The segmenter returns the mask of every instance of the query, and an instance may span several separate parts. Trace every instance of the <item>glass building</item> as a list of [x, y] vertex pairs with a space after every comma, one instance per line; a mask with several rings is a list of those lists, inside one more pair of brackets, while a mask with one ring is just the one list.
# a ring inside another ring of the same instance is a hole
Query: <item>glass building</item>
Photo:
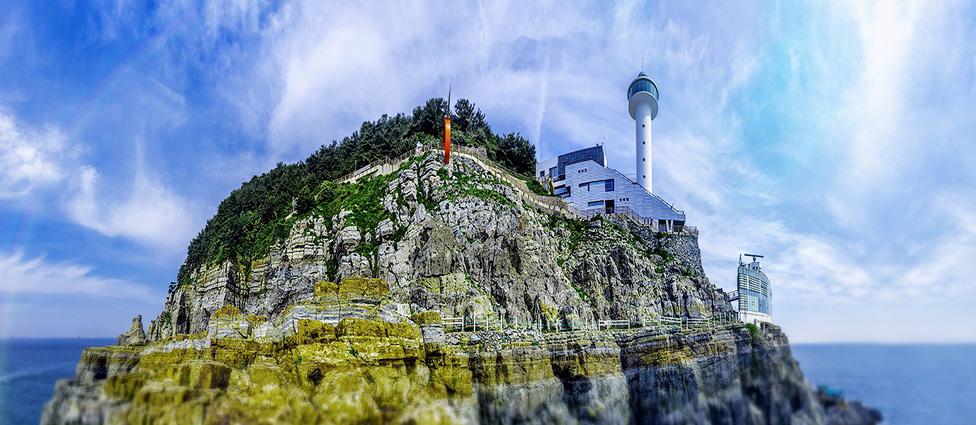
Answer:
[[771, 322], [771, 303], [772, 295], [769, 281], [762, 269], [758, 259], [763, 257], [758, 255], [746, 254], [744, 255], [753, 259], [750, 263], [745, 263], [740, 255], [737, 280], [738, 308], [741, 321], [749, 323], [754, 323], [758, 321]]

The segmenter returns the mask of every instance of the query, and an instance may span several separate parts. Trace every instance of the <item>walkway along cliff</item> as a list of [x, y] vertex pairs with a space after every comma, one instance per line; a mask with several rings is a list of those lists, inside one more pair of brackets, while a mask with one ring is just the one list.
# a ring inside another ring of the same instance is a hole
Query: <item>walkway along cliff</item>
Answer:
[[730, 318], [728, 298], [703, 275], [696, 233], [660, 233], [624, 216], [583, 219], [551, 209], [489, 161], [456, 149], [447, 167], [436, 151], [422, 150], [382, 172], [360, 176], [336, 187], [345, 195], [302, 214], [295, 212], [286, 236], [272, 244], [267, 254], [246, 264], [230, 261], [203, 264], [171, 288], [160, 315], [151, 321], [143, 338], [140, 322], [118, 340], [120, 345], [86, 349], [73, 379], [60, 382], [44, 413], [42, 423], [616, 423], [697, 423], [764, 424], [877, 423], [877, 413], [848, 401], [822, 406], [791, 355], [786, 336], [774, 326], [750, 330]]

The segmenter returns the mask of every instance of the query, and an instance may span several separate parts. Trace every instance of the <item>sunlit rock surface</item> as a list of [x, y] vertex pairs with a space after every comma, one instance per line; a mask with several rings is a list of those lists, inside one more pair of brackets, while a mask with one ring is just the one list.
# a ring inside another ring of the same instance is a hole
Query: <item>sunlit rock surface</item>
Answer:
[[[696, 235], [662, 234], [624, 219], [575, 220], [539, 210], [499, 172], [458, 154], [448, 169], [433, 155], [409, 159], [393, 174], [358, 180], [354, 187], [369, 204], [361, 210], [343, 210], [330, 218], [312, 213], [297, 219], [288, 236], [274, 245], [266, 256], [249, 264], [211, 264], [194, 271], [190, 282], [173, 288], [140, 342], [141, 320], [113, 346], [86, 349], [73, 379], [60, 382], [42, 417], [44, 423], [662, 423], [784, 424], [789, 423], [873, 423], [859, 405], [839, 403], [826, 411], [793, 360], [786, 337], [774, 325], [752, 335], [741, 324], [724, 320], [732, 309], [723, 292], [710, 283], [702, 270]], [[698, 320], [696, 326], [666, 326], [656, 321], [664, 316]], [[597, 322], [625, 319], [632, 329], [598, 330]], [[463, 322], [464, 330], [444, 323]]]

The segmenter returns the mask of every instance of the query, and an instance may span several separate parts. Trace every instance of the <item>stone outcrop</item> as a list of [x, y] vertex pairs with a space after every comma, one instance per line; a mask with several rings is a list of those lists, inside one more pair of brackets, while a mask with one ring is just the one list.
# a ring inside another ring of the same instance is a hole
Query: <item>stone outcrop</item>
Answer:
[[[356, 179], [349, 193], [373, 193], [327, 217], [314, 213], [296, 218], [287, 237], [274, 244], [266, 255], [248, 264], [219, 263], [202, 266], [169, 292], [160, 315], [150, 323], [146, 346], [135, 345], [142, 325], [119, 338], [119, 346], [86, 349], [74, 378], [60, 383], [44, 411], [43, 423], [317, 423], [727, 423], [731, 424], [874, 423], [870, 416], [829, 413], [802, 377], [785, 336], [773, 325], [751, 335], [741, 323], [722, 321], [732, 309], [724, 294], [708, 281], [702, 269], [696, 234], [663, 234], [623, 218], [576, 220], [548, 214], [523, 201], [523, 192], [473, 161], [456, 157], [450, 167], [442, 167], [436, 156], [413, 158], [391, 174]], [[704, 327], [671, 327], [651, 324], [663, 316], [686, 318]], [[623, 321], [628, 329], [600, 330], [594, 325], [601, 320]]]
[[117, 338], [117, 345], [121, 345], [125, 346], [132, 345], [144, 345], [147, 341], [147, 337], [143, 325], [141, 315], [138, 315], [133, 318], [130, 328], [126, 333], [120, 334]]
[[390, 282], [392, 297], [416, 310], [439, 309], [449, 316], [486, 314], [510, 322], [541, 322], [550, 327], [571, 322], [663, 316], [707, 317], [730, 310], [723, 294], [708, 283], [701, 266], [694, 234], [660, 234], [626, 220], [569, 220], [550, 215], [522, 202], [517, 189], [470, 161], [458, 157], [449, 172], [433, 157], [409, 163], [400, 171], [381, 177], [386, 187], [377, 201], [383, 212], [374, 228], [359, 228], [358, 212], [345, 210], [333, 217], [310, 216], [297, 220], [288, 237], [275, 245], [265, 257], [244, 266], [227, 263], [209, 265], [192, 273], [192, 284], [176, 287], [167, 298], [163, 312], [149, 326], [150, 340], [207, 330], [210, 313], [227, 304], [238, 306], [244, 313], [273, 317], [295, 301], [308, 297], [315, 281], [364, 275], [383, 278]]

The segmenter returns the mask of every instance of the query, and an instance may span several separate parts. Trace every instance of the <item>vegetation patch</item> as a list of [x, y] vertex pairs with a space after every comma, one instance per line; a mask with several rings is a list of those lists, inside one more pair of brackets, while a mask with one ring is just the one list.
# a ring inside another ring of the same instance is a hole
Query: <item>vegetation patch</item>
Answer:
[[760, 330], [756, 324], [752, 323], [747, 323], [745, 326], [753, 341], [758, 342], [761, 338], [761, 334]]
[[[220, 203], [215, 214], [190, 244], [176, 283], [170, 286], [170, 292], [192, 284], [190, 276], [202, 267], [227, 261], [243, 267], [244, 276], [249, 275], [252, 262], [266, 255], [274, 244], [286, 238], [298, 219], [314, 213], [330, 217], [334, 207], [350, 205], [355, 216], [351, 218], [364, 235], [371, 232], [383, 217], [382, 208], [378, 203], [385, 189], [386, 178], [374, 178], [345, 188], [335, 183], [337, 179], [371, 163], [388, 158], [398, 157], [414, 149], [418, 143], [429, 144], [441, 134], [447, 102], [440, 98], [433, 98], [413, 110], [412, 114], [385, 115], [376, 121], [364, 122], [358, 131], [343, 139], [321, 147], [304, 161], [291, 164], [280, 163], [273, 169], [244, 183]], [[467, 100], [461, 99], [456, 103], [452, 117], [453, 129], [463, 136], [458, 139], [461, 145], [484, 148], [491, 160], [524, 176], [533, 176], [535, 165], [535, 150], [533, 145], [517, 134], [498, 135], [491, 131], [483, 113]], [[358, 250], [366, 254], [376, 250], [370, 241]]]

